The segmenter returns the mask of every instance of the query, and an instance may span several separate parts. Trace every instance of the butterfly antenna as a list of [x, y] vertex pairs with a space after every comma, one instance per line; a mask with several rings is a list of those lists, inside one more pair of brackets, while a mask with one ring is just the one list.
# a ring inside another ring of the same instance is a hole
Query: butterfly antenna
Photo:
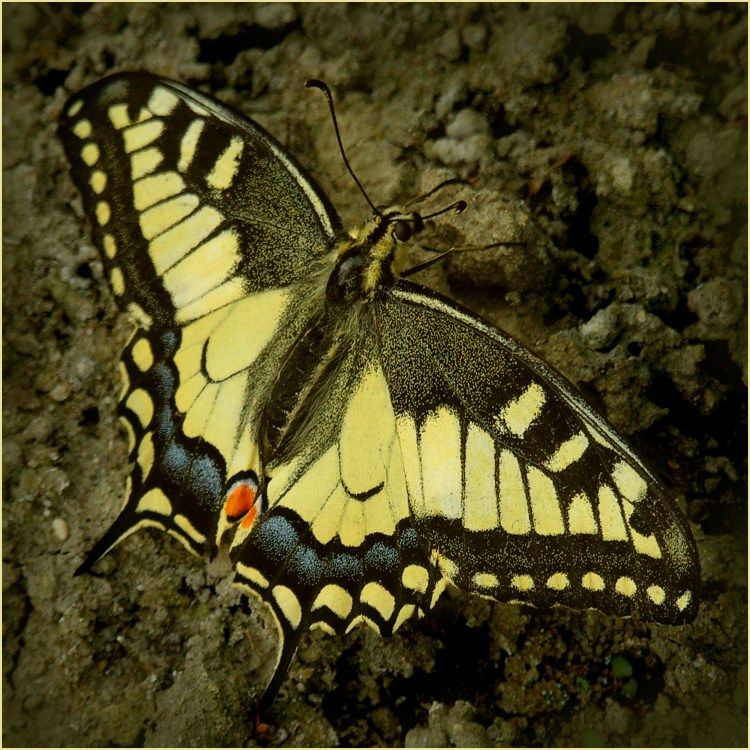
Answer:
[[448, 212], [454, 210], [456, 214], [463, 212], [467, 207], [467, 202], [463, 200], [459, 200], [431, 214], [425, 215], [420, 217], [424, 220], [430, 219]]
[[335, 111], [332, 94], [327, 84], [320, 80], [316, 79], [310, 79], [306, 81], [305, 86], [309, 88], [313, 87], [321, 90], [327, 99], [340, 152], [346, 167], [349, 173], [374, 213], [380, 215], [380, 211], [374, 205], [351, 167], [346, 155], [341, 138], [336, 116]]
[[506, 246], [524, 246], [526, 243], [522, 241], [503, 241], [484, 245], [475, 245], [453, 246], [445, 250], [439, 250], [431, 247], [421, 246], [422, 251], [436, 253], [435, 256], [419, 263], [405, 270], [401, 274], [401, 278], [407, 277], [416, 273], [442, 260], [449, 255], [464, 252], [469, 252], [485, 250]]
[[460, 178], [450, 178], [443, 181], [430, 190], [428, 192], [413, 199], [406, 204], [405, 208], [423, 202], [441, 190], [448, 186], [458, 184], [471, 186], [471, 182], [468, 180]]

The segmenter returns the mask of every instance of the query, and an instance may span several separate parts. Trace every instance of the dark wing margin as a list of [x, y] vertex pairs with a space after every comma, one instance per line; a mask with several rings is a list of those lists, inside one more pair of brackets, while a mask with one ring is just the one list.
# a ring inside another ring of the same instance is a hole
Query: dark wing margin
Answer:
[[594, 608], [617, 615], [638, 614], [643, 620], [680, 624], [694, 619], [700, 599], [700, 563], [689, 525], [674, 500], [630, 448], [560, 375], [510, 338], [435, 293], [402, 281], [380, 301], [376, 319], [383, 366], [396, 416], [410, 491], [410, 503], [418, 532], [428, 543], [441, 573], [461, 588], [503, 601], [520, 601], [543, 607], [559, 604], [579, 608]]
[[422, 615], [432, 607], [441, 589], [435, 592], [441, 578], [436, 569], [428, 565], [426, 551], [420, 542], [418, 533], [408, 519], [402, 519], [393, 535], [369, 534], [363, 544], [355, 548], [343, 545], [338, 538], [324, 543], [317, 539], [306, 522], [289, 509], [282, 507], [271, 511], [256, 523], [250, 540], [232, 553], [236, 571], [235, 582], [243, 591], [267, 603], [275, 618], [280, 638], [278, 654], [271, 678], [260, 701], [261, 708], [270, 705], [284, 681], [301, 636], [309, 628], [320, 628], [329, 633], [343, 634], [362, 622], [366, 623], [383, 637], [388, 637], [412, 614]]

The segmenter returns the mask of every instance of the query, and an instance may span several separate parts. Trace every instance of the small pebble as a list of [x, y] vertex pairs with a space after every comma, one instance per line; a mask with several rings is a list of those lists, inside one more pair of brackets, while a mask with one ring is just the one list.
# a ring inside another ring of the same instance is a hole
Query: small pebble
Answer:
[[71, 395], [71, 384], [67, 381], [62, 381], [53, 387], [50, 393], [52, 399], [58, 402], [63, 402]]
[[451, 138], [460, 139], [464, 139], [474, 135], [490, 135], [490, 129], [486, 117], [479, 112], [470, 108], [465, 108], [458, 112], [451, 123], [446, 128], [446, 134]]
[[485, 25], [475, 24], [469, 24], [463, 28], [461, 36], [464, 43], [469, 49], [476, 51], [480, 51], [484, 49], [486, 45], [487, 31]]
[[56, 538], [61, 542], [65, 542], [69, 536], [69, 524], [62, 518], [58, 517], [52, 520], [52, 528]]
[[266, 5], [259, 5], [255, 10], [255, 21], [261, 28], [272, 30], [279, 30], [294, 22], [297, 17], [297, 13], [293, 4], [289, 3], [280, 2]]

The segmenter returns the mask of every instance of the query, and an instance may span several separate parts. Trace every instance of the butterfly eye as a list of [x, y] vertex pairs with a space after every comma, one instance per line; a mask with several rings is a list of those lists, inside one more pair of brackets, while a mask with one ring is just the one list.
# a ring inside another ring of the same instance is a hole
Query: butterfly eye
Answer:
[[413, 231], [412, 226], [407, 221], [399, 220], [395, 222], [393, 229], [393, 234], [399, 242], [406, 242], [412, 237]]

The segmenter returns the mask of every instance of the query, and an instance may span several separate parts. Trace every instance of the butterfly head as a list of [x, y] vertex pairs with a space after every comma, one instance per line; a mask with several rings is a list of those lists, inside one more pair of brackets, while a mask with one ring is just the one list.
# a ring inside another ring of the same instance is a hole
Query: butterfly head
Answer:
[[416, 234], [422, 230], [424, 225], [422, 217], [417, 211], [406, 212], [399, 208], [390, 208], [376, 214], [373, 218], [351, 232], [338, 246], [338, 258], [328, 283], [327, 296], [331, 304], [350, 304], [357, 300], [371, 300], [380, 292], [385, 291], [397, 282], [406, 264], [406, 243]]

